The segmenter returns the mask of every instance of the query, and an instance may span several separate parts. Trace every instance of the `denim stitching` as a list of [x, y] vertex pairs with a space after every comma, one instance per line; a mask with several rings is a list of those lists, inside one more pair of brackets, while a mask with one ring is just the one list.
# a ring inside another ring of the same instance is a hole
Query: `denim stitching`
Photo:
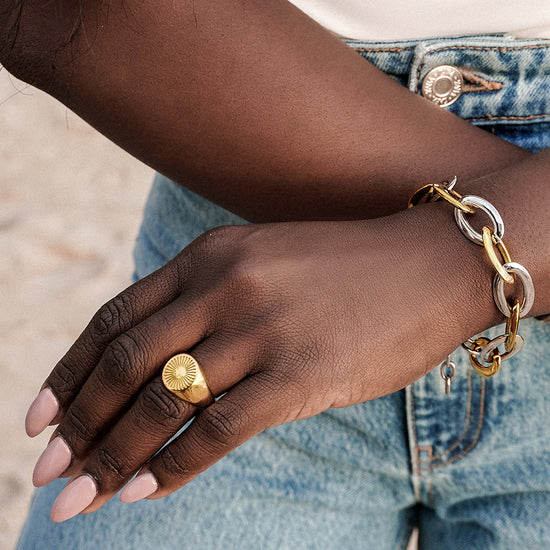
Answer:
[[435, 460], [440, 458], [446, 455], [456, 448], [463, 441], [466, 436], [468, 428], [470, 423], [471, 413], [472, 391], [471, 374], [472, 370], [468, 368], [468, 400], [466, 414], [463, 431], [458, 440], [456, 440], [454, 444], [451, 445], [446, 449], [440, 453], [431, 457], [431, 460]]
[[[538, 44], [536, 45], [526, 46], [504, 47], [492, 47], [470, 46], [460, 46], [444, 47], [426, 52], [424, 59], [428, 54], [432, 54], [438, 52], [456, 50], [462, 50], [497, 51], [504, 53], [509, 50], [535, 49], [550, 48], [550, 44], [546, 44], [542, 45]], [[425, 63], [424, 61], [418, 66], [416, 75], [417, 83], [417, 88], [416, 86], [417, 93], [419, 88], [419, 78], [421, 70]]]
[[434, 478], [433, 469], [429, 470], [430, 475], [429, 480], [429, 484], [428, 501], [430, 506], [435, 509], [435, 505], [434, 486]]
[[436, 464], [431, 464], [429, 467], [430, 470], [446, 465], [453, 463], [467, 455], [475, 446], [479, 440], [483, 424], [484, 416], [485, 388], [486, 383], [486, 379], [482, 378], [481, 382], [480, 399], [480, 407], [478, 424], [475, 435], [470, 445], [457, 455], [445, 461], [444, 460]]
[[537, 49], [550, 48], [550, 44], [535, 44], [537, 45], [523, 46], [515, 46], [511, 47], [505, 46], [458, 46], [444, 47], [437, 49], [431, 50], [427, 53], [431, 53], [448, 50], [457, 50], [461, 49], [476, 50], [488, 50], [499, 51], [503, 53], [509, 50]]
[[[427, 464], [431, 464], [433, 457], [433, 445], [427, 446], [419, 447], [419, 451], [425, 451], [428, 455]], [[432, 473], [429, 467], [425, 470], [430, 476], [427, 483], [428, 485], [428, 503], [430, 503], [431, 497], [432, 491], [433, 493]]]
[[401, 48], [397, 47], [393, 47], [391, 48], [355, 48], [356, 53], [357, 52], [396, 52], [396, 53], [404, 51], [413, 50], [416, 48], [414, 47], [407, 47]]
[[472, 118], [464, 118], [463, 120], [475, 121], [490, 120], [531, 120], [535, 119], [540, 118], [550, 117], [550, 114], [544, 114], [524, 116], [518, 116], [520, 115], [512, 116], [514, 115], [506, 116], [507, 115], [499, 116], [495, 116], [488, 114], [484, 117]]
[[418, 442], [416, 426], [415, 409], [414, 394], [414, 383], [410, 385], [411, 391], [411, 396], [410, 411], [412, 422], [413, 433], [414, 449], [414, 456], [411, 456], [412, 466], [413, 470], [413, 474], [418, 475], [418, 492], [415, 487], [415, 496], [419, 502], [421, 499], [421, 490], [420, 486], [422, 482], [422, 474], [420, 469], [419, 454], [420, 448], [419, 450]]
[[496, 81], [489, 81], [463, 68], [459, 68], [460, 71], [466, 79], [467, 79], [474, 84], [470, 83], [464, 85], [462, 89], [463, 93], [477, 92], [484, 91], [496, 91], [502, 89], [503, 83]]
[[[420, 452], [426, 452], [428, 455], [428, 459], [422, 462], [428, 463], [428, 467], [424, 467], [426, 473], [430, 474], [427, 482], [428, 490], [428, 504], [431, 504], [433, 500], [433, 469], [431, 468], [431, 464], [433, 460], [433, 445], [427, 446], [421, 446], [417, 447], [416, 454], [418, 459]], [[422, 479], [422, 470], [419, 466], [419, 491], [418, 500], [422, 502], [422, 491], [421, 487]]]

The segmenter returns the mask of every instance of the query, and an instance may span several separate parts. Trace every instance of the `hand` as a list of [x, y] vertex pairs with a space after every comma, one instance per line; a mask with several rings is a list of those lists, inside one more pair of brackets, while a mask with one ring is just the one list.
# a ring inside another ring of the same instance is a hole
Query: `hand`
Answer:
[[[83, 510], [95, 510], [115, 494], [145, 464], [141, 474], [125, 494], [125, 500], [163, 497], [179, 488], [242, 443], [267, 428], [320, 413], [328, 408], [349, 406], [396, 391], [434, 367], [465, 338], [484, 327], [448, 323], [448, 310], [455, 310], [465, 283], [473, 275], [452, 267], [458, 250], [474, 248], [455, 228], [450, 208], [435, 204], [379, 219], [362, 222], [295, 223], [219, 228], [202, 235], [163, 268], [129, 288], [102, 307], [49, 377], [26, 422], [30, 436], [39, 432], [51, 421], [60, 423], [34, 474], [35, 485], [44, 485], [59, 475], [77, 475], [54, 504], [52, 519], [59, 522]], [[202, 411], [167, 391], [159, 377], [163, 365], [172, 355], [188, 351], [196, 358], [217, 401]], [[193, 421], [179, 437], [150, 459], [192, 417]], [[453, 251], [447, 255], [431, 243], [446, 242]], [[478, 250], [473, 250], [466, 264], [475, 269]], [[488, 287], [488, 310], [493, 309]]]

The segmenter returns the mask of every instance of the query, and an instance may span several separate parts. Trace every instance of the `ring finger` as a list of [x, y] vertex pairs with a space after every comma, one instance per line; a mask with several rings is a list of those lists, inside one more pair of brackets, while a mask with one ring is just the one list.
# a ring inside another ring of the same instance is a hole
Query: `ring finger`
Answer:
[[[159, 376], [149, 383], [140, 393], [136, 401], [131, 407], [113, 427], [82, 467], [83, 475], [78, 474], [78, 478], [70, 482], [57, 499], [52, 510], [52, 520], [62, 521], [86, 509], [92, 511], [97, 509], [108, 500], [161, 448], [200, 410], [196, 407], [167, 390]], [[214, 346], [207, 340], [193, 350], [193, 356], [199, 363], [212, 393], [217, 396], [223, 393], [242, 378], [246, 370], [247, 355], [239, 352], [247, 347], [237, 345], [221, 348]], [[231, 357], [232, 368], [228, 367], [226, 357]], [[224, 349], [223, 357], [216, 349]]]
[[39, 459], [33, 475], [33, 481], [36, 486], [45, 485], [63, 473], [72, 474], [98, 443], [111, 424], [121, 417], [138, 394], [140, 388], [153, 379], [170, 356], [184, 349], [189, 349], [204, 337], [206, 330], [206, 316], [199, 305], [185, 304], [181, 299], [170, 304], [127, 331], [111, 343], [79, 392], [69, 405], [47, 448]]

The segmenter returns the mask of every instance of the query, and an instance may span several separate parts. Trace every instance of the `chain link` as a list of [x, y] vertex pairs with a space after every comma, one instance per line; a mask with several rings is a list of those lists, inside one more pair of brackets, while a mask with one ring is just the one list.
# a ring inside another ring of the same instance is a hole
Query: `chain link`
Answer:
[[[483, 336], [471, 338], [461, 345], [467, 350], [471, 365], [477, 373], [485, 377], [493, 376], [500, 368], [502, 361], [515, 355], [523, 347], [524, 339], [518, 334], [519, 320], [528, 313], [534, 302], [534, 287], [532, 279], [527, 269], [520, 264], [512, 261], [509, 253], [503, 242], [504, 223], [498, 211], [488, 200], [472, 195], [462, 196], [453, 189], [457, 180], [456, 176], [449, 182], [437, 183], [425, 185], [415, 192], [409, 201], [409, 207], [442, 199], [453, 206], [456, 223], [465, 237], [476, 244], [484, 247], [488, 258], [496, 271], [492, 286], [495, 303], [501, 313], [507, 317], [505, 333], [490, 340]], [[451, 381], [454, 377], [456, 369], [450, 355], [440, 366], [440, 373], [445, 383], [445, 392], [449, 394]], [[489, 217], [492, 227], [484, 225], [481, 233], [474, 230], [466, 218], [465, 214], [475, 214], [479, 209]], [[521, 300], [515, 295], [510, 303], [504, 293], [504, 283], [514, 284], [518, 279], [520, 283], [523, 295]], [[503, 343], [505, 349], [502, 353], [499, 348]], [[501, 257], [501, 262], [495, 251], [495, 246]]]
[[[504, 224], [500, 215], [494, 206], [488, 201], [480, 197], [469, 195], [463, 197], [461, 201], [463, 205], [471, 206], [485, 213], [489, 218], [493, 226], [491, 233], [497, 236], [501, 240], [504, 234]], [[463, 234], [471, 241], [479, 245], [483, 245], [483, 239], [481, 234], [473, 229], [469, 222], [466, 219], [463, 211], [459, 209], [455, 208], [454, 213], [456, 223]]]
[[[503, 267], [506, 271], [517, 276], [523, 288], [523, 298], [520, 309], [520, 318], [525, 317], [530, 310], [534, 302], [534, 287], [532, 279], [526, 268], [517, 262], [504, 263]], [[497, 272], [493, 281], [493, 297], [498, 308], [506, 317], [510, 317], [512, 309], [505, 295], [504, 288], [504, 281]]]
[[[496, 235], [492, 233], [489, 227], [484, 226], [482, 230], [482, 235], [483, 245], [490, 261], [497, 272], [506, 283], [512, 284], [516, 281], [513, 275], [507, 272], [503, 265], [503, 263], [510, 263], [511, 259], [507, 249], [505, 246], [503, 241]], [[501, 256], [504, 261], [501, 263], [497, 257], [493, 247], [496, 246]]]
[[446, 360], [441, 363], [440, 368], [440, 374], [443, 379], [445, 383], [445, 391], [446, 395], [450, 394], [451, 387], [451, 383], [455, 376], [456, 372], [456, 368], [455, 364], [451, 359], [451, 355], [448, 355]]
[[521, 309], [520, 303], [518, 299], [516, 299], [513, 306], [511, 310], [511, 315], [508, 317], [506, 325], [506, 331], [507, 337], [505, 343], [505, 348], [508, 352], [514, 349], [518, 330], [519, 326], [520, 315]]

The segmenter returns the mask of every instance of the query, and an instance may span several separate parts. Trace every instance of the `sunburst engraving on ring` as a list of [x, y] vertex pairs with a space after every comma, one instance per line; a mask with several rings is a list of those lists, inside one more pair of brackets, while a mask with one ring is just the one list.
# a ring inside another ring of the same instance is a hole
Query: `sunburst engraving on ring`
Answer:
[[199, 369], [196, 361], [190, 354], [179, 354], [172, 357], [166, 364], [162, 372], [162, 379], [165, 386], [172, 391], [183, 391], [191, 387], [196, 380]]

